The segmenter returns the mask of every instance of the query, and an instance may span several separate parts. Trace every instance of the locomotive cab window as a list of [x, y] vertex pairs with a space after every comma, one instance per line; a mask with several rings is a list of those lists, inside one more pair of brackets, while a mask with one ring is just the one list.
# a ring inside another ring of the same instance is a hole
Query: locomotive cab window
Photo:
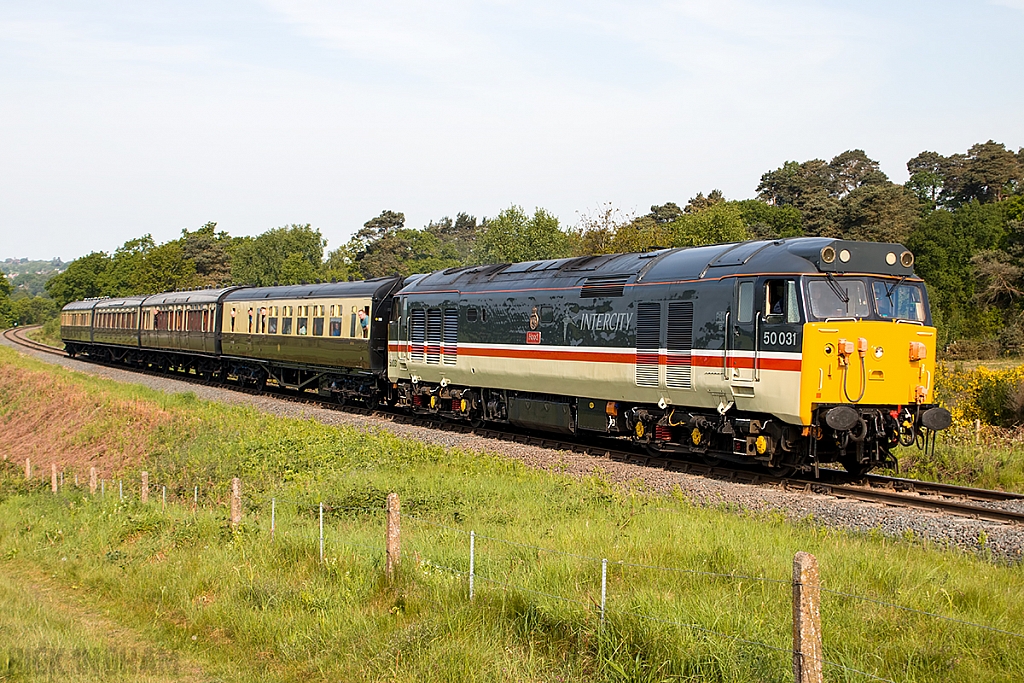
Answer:
[[874, 281], [871, 286], [877, 312], [881, 318], [890, 319], [908, 320], [918, 322], [925, 322], [925, 309], [924, 298], [920, 286], [915, 284], [905, 284], [882, 281]]
[[870, 310], [865, 283], [861, 280], [845, 278], [817, 278], [807, 281], [807, 292], [811, 314], [817, 319], [842, 318], [870, 318]]
[[754, 308], [754, 283], [749, 281], [739, 283], [737, 295], [737, 322], [742, 323], [748, 323], [752, 321]]
[[764, 313], [765, 318], [768, 323], [800, 323], [800, 313], [796, 283], [792, 280], [783, 280], [769, 280], [765, 282]]

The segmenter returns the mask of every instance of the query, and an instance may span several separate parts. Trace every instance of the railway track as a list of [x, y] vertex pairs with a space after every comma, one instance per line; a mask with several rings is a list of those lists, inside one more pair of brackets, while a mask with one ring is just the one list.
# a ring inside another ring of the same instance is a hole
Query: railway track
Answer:
[[17, 344], [31, 349], [37, 351], [54, 355], [66, 356], [63, 350], [32, 340], [26, 336], [29, 331], [41, 328], [40, 325], [14, 328], [10, 328], [3, 331], [3, 336], [10, 341]]
[[[584, 442], [572, 441], [485, 426], [480, 427], [358, 406], [341, 406], [312, 395], [267, 387], [278, 397], [288, 400], [319, 403], [323, 406], [363, 415], [376, 415], [400, 423], [475, 435], [485, 438], [583, 454], [616, 461], [751, 485], [775, 487], [790, 491], [803, 492], [898, 507], [906, 507], [999, 523], [1024, 525], [1024, 494], [982, 489], [878, 475], [867, 475], [855, 480], [842, 470], [820, 469], [818, 480], [805, 477], [778, 477], [759, 471], [656, 456], [625, 449], [616, 440], [597, 438]], [[62, 356], [66, 355], [63, 351], [27, 338], [26, 333], [34, 327], [6, 329], [3, 334], [11, 342], [38, 352]], [[174, 378], [201, 384], [252, 392], [230, 384], [200, 380], [187, 375], [149, 371], [142, 371], [153, 376]], [[126, 369], [119, 365], [100, 363], [109, 367]], [[999, 507], [1008, 504], [1020, 508]]]

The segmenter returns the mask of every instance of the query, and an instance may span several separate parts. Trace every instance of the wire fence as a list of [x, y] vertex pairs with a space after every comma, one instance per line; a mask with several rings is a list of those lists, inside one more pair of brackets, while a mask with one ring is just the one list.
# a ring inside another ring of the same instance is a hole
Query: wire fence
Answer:
[[[463, 568], [444, 563], [417, 550], [420, 566], [431, 571], [438, 571], [468, 580], [469, 600], [474, 599], [476, 582], [481, 582], [499, 589], [553, 600], [598, 612], [602, 626], [612, 617], [633, 619], [670, 626], [793, 657], [796, 672], [798, 659], [835, 669], [869, 680], [895, 683], [890, 679], [821, 656], [820, 617], [814, 607], [818, 640], [817, 651], [794, 641], [794, 647], [782, 647], [737, 634], [720, 631], [699, 623], [672, 619], [638, 611], [609, 607], [607, 603], [607, 571], [609, 567], [637, 569], [726, 580], [743, 580], [767, 585], [792, 585], [796, 596], [799, 581], [736, 572], [717, 572], [685, 567], [661, 566], [567, 551], [484, 534], [397, 510], [398, 499], [394, 493], [377, 505], [352, 505], [337, 501], [295, 498], [275, 493], [251, 497], [242, 496], [237, 478], [231, 499], [225, 501], [219, 487], [209, 487], [218, 493], [210, 498], [200, 485], [184, 486], [180, 483], [153, 481], [144, 476], [141, 482], [99, 479], [93, 472], [87, 485], [75, 474], [73, 487], [76, 492], [86, 489], [103, 501], [113, 494], [115, 481], [118, 501], [159, 503], [165, 509], [169, 503], [166, 493], [172, 492], [170, 503], [197, 511], [201, 501], [218, 507], [231, 507], [231, 526], [241, 524], [242, 509], [265, 513], [269, 505], [270, 535], [272, 539], [278, 527], [278, 505], [287, 504], [298, 510], [318, 514], [319, 562], [325, 562], [324, 515], [345, 513], [385, 518], [387, 529], [381, 543], [364, 542], [354, 538], [332, 539], [332, 543], [384, 555], [397, 561], [399, 550], [392, 537], [398, 538], [398, 520], [410, 521], [420, 529], [433, 529], [463, 537], [468, 541]], [[483, 574], [478, 569], [477, 540], [598, 565], [601, 569], [600, 602], [562, 595]], [[863, 595], [832, 589], [820, 585], [815, 579], [814, 591], [846, 600], [862, 601], [962, 626], [1022, 639], [1024, 634]], [[55, 494], [66, 492], [72, 485], [54, 466], [50, 472], [50, 489]], [[26, 460], [26, 479], [33, 477], [30, 466]], [[822, 680], [818, 678], [800, 678], [798, 673], [797, 681]]]

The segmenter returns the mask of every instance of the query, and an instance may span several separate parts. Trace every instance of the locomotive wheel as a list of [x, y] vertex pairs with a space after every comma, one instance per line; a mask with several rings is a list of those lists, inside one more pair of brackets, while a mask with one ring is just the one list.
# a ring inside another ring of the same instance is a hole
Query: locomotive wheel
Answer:
[[863, 477], [873, 467], [869, 464], [863, 464], [851, 457], [847, 457], [840, 460], [841, 463], [847, 472], [856, 477]]
[[773, 476], [781, 478], [787, 478], [792, 476], [796, 471], [796, 467], [789, 465], [778, 465], [776, 466], [771, 466], [767, 468], [770, 474]]
[[703, 453], [700, 457], [703, 462], [707, 465], [712, 467], [716, 467], [721, 463], [721, 459], [719, 457], [711, 455], [707, 453]]

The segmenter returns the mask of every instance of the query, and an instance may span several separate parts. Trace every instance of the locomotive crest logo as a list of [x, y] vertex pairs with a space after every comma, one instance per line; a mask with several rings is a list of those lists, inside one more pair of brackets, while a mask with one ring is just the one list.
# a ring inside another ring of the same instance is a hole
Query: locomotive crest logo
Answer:
[[530, 329], [533, 330], [537, 329], [539, 325], [539, 318], [538, 311], [537, 307], [533, 307], [530, 316], [529, 321]]

